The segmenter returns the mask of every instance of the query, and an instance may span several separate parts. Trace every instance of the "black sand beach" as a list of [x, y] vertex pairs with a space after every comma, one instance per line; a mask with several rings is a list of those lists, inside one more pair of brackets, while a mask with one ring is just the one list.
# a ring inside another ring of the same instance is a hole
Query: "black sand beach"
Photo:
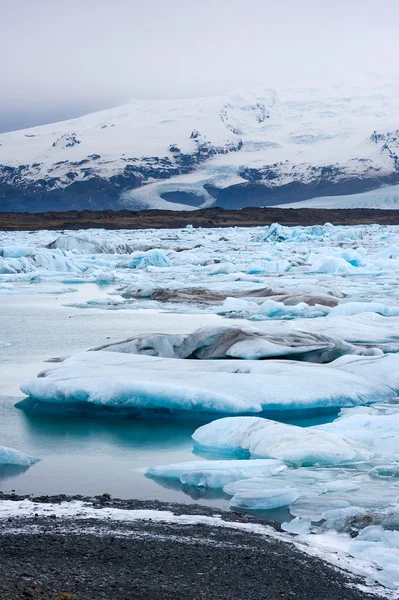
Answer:
[[[0, 599], [5, 600], [97, 600], [103, 598], [110, 600], [212, 600], [376, 600], [376, 595], [365, 593], [355, 586], [359, 580], [316, 558], [303, 554], [291, 544], [257, 534], [221, 527], [198, 524], [161, 523], [149, 520], [128, 522], [92, 519], [63, 519], [52, 514], [46, 517], [4, 519], [0, 521]], [[170, 510], [176, 514], [221, 515], [217, 510], [193, 505], [182, 505], [130, 500], [114, 500], [103, 497], [90, 500], [98, 509], [102, 506], [130, 509]], [[257, 522], [249, 516], [226, 512], [222, 514], [223, 519], [238, 522]], [[72, 499], [64, 496], [36, 498], [40, 502], [58, 502]], [[0, 499], [22, 499], [14, 495], [4, 495]]]

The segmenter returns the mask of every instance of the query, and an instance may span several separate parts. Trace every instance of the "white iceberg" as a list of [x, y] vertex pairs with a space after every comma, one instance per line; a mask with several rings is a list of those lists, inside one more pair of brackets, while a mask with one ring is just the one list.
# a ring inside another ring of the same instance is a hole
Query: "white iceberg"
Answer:
[[333, 465], [363, 460], [369, 460], [372, 455], [368, 449], [341, 435], [335, 429], [334, 432], [325, 431], [322, 426], [304, 428], [261, 418], [251, 417], [235, 417], [216, 420], [196, 430], [192, 436], [197, 448], [203, 451], [209, 451], [223, 453], [247, 453], [254, 458], [273, 458], [291, 465]]
[[[74, 405], [83, 409], [88, 406], [106, 407], [121, 411], [127, 409], [142, 412], [157, 410], [165, 414], [176, 411], [186, 413], [193, 411], [232, 414], [255, 414], [264, 411], [290, 411], [357, 406], [390, 399], [396, 395], [393, 389], [381, 382], [334, 367], [286, 360], [269, 361], [213, 360], [184, 360], [102, 351], [77, 354], [23, 385], [20, 389], [32, 400], [59, 405]], [[29, 406], [25, 401], [21, 406]]]
[[260, 459], [258, 460], [221, 460], [199, 461], [171, 464], [164, 466], [147, 467], [146, 474], [151, 477], [168, 480], [176, 480], [185, 485], [208, 489], [221, 489], [226, 485], [235, 481], [256, 477], [269, 476], [287, 468], [281, 461], [270, 459]]
[[7, 465], [27, 467], [30, 466], [38, 461], [38, 459], [29, 456], [17, 450], [8, 447], [0, 446], [0, 466], [5, 466]]

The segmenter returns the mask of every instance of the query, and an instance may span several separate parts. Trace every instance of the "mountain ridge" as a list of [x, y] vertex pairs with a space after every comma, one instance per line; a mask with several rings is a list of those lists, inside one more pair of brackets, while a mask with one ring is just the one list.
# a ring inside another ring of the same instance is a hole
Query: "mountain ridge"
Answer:
[[265, 88], [228, 94], [223, 97], [180, 100], [134, 100], [124, 105], [66, 121], [0, 135], [0, 211], [17, 211], [130, 209], [134, 210], [157, 209], [185, 210], [219, 206], [226, 209], [285, 204], [319, 197], [359, 193], [399, 182], [399, 79], [365, 86], [273, 90]]

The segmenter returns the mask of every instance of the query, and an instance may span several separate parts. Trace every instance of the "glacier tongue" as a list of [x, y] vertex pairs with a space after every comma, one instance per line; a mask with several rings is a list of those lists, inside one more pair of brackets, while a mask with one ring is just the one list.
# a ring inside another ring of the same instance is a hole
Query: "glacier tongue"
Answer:
[[[103, 209], [115, 208], [188, 210], [215, 204], [227, 208], [241, 208], [249, 205], [262, 206], [304, 200], [308, 202], [320, 195], [354, 194], [397, 182], [397, 148], [398, 81], [371, 79], [362, 86], [346, 85], [297, 89], [285, 86], [278, 89], [263, 88], [227, 94], [223, 97], [153, 101], [133, 100], [125, 105], [91, 114], [73, 120], [2, 134], [0, 138], [0, 183], [5, 191], [0, 207], [4, 211], [44, 210]], [[367, 196], [352, 201], [349, 206], [373, 206], [373, 200]], [[381, 202], [390, 205], [397, 202], [397, 197], [382, 191]], [[326, 198], [315, 201], [317, 205], [332, 202]]]

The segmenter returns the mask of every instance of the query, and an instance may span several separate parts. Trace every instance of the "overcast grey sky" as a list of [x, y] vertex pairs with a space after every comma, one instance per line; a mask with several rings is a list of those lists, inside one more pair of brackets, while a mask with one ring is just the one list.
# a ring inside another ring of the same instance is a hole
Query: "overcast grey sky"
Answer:
[[217, 94], [236, 89], [292, 81], [324, 79], [345, 80], [357, 73], [396, 73], [399, 53], [399, 0], [0, 0], [0, 132], [61, 119], [123, 103], [132, 97], [151, 98], [201, 96]]

